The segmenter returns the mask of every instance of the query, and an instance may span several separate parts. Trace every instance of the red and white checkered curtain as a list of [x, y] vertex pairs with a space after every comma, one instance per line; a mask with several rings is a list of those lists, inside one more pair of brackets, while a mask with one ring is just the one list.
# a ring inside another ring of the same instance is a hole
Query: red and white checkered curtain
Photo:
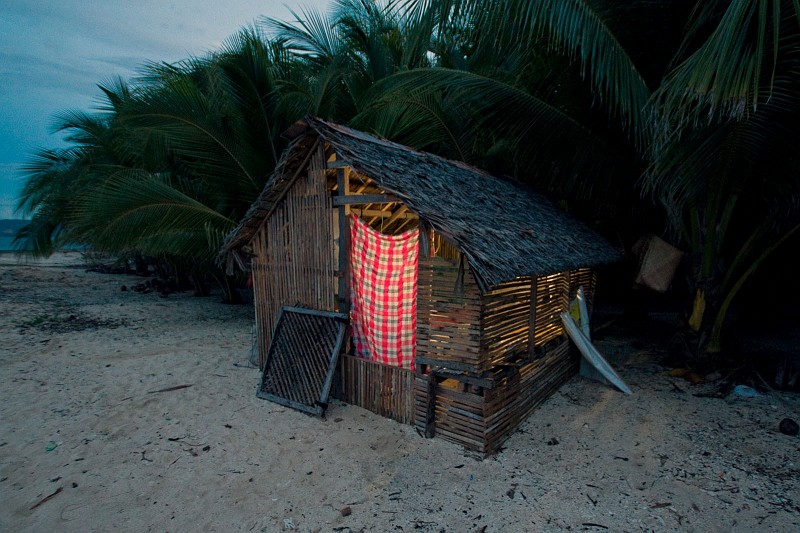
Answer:
[[416, 303], [418, 272], [419, 229], [415, 229], [396, 236], [380, 234], [354, 215], [351, 224], [351, 316], [355, 349], [358, 356], [379, 361], [385, 364], [413, 369], [416, 343]]

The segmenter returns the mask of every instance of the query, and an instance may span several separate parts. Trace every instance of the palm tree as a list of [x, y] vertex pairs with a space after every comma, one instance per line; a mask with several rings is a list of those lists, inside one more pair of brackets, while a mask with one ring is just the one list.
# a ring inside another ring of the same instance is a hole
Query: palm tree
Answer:
[[689, 31], [674, 64], [654, 98], [653, 107], [660, 128], [651, 148], [651, 166], [645, 177], [645, 189], [655, 195], [667, 209], [671, 225], [689, 248], [692, 260], [691, 284], [694, 291], [689, 326], [700, 333], [701, 348], [713, 355], [722, 349], [722, 331], [733, 299], [763, 261], [800, 228], [800, 166], [795, 149], [800, 143], [798, 124], [800, 105], [800, 5], [796, 1], [717, 0], [698, 4], [688, 25]]
[[351, 125], [412, 146], [471, 163], [543, 188], [586, 217], [603, 221], [606, 231], [618, 229], [624, 243], [633, 242], [642, 217], [671, 231], [693, 258], [690, 326], [705, 332], [701, 349], [716, 352], [732, 300], [764, 258], [797, 231], [797, 117], [800, 2], [796, 0], [714, 0], [692, 4], [673, 0], [400, 0], [396, 2], [337, 0], [329, 16], [307, 10], [292, 24], [265, 18], [261, 29], [246, 28], [217, 53], [174, 65], [152, 64], [131, 88], [120, 82], [101, 87], [109, 103], [98, 115], [74, 114], [61, 117], [76, 146], [68, 151], [41, 151], [28, 164], [29, 182], [21, 205], [36, 215], [22, 236], [37, 241], [42, 252], [53, 235], [105, 249], [165, 257], [191, 271], [218, 272], [212, 262], [217, 245], [256, 197], [285, 145], [279, 133], [307, 113]]
[[[29, 165], [29, 185], [22, 202], [24, 207], [35, 213], [34, 222], [22, 236], [38, 234], [47, 242], [49, 227], [59, 227], [65, 239], [90, 245], [95, 250], [156, 257], [195, 277], [205, 274], [217, 276], [231, 299], [236, 296], [230, 280], [223, 277], [214, 262], [221, 239], [233, 228], [263, 186], [283, 147], [279, 134], [288, 123], [276, 114], [273, 99], [276, 49], [260, 37], [256, 30], [246, 29], [230, 40], [222, 51], [207, 58], [190, 60], [178, 65], [150, 64], [133, 88], [121, 84], [101, 86], [108, 102], [97, 115], [69, 113], [62, 118], [62, 128], [71, 133], [69, 140], [77, 144], [76, 156], [68, 160], [58, 154], [42, 154]], [[81, 176], [81, 187], [58, 195], [73, 174]], [[48, 209], [49, 204], [57, 204], [62, 210]], [[58, 223], [37, 223], [39, 219]]]
[[[656, 199], [676, 237], [689, 249], [694, 265], [690, 282], [695, 289], [689, 326], [704, 330], [698, 351], [712, 354], [720, 349], [721, 333], [733, 298], [764, 259], [797, 231], [798, 162], [793, 146], [797, 146], [798, 42], [799, 3], [793, 0], [720, 0], [698, 3], [690, 12], [679, 2], [625, 2], [590, 0], [500, 0], [477, 2], [466, 0], [408, 0], [407, 4], [421, 17], [434, 15], [441, 34], [466, 33], [472, 36], [454, 40], [468, 45], [450, 56], [459, 59], [450, 63], [470, 72], [439, 74], [449, 96], [479, 70], [467, 65], [486, 47], [503, 51], [493, 62], [501, 66], [503, 57], [524, 57], [525, 51], [549, 58], [555, 53], [577, 61], [583, 80], [606, 115], [598, 129], [598, 113], [579, 110], [581, 99], [567, 83], [558, 83], [558, 88], [570, 87], [567, 104], [540, 90], [554, 85], [520, 84], [521, 77], [504, 77], [498, 68], [487, 77], [531, 93], [567, 112], [596, 132], [608, 127], [628, 135], [631, 143], [615, 142], [612, 147], [631, 164], [622, 166], [627, 172], [646, 169], [638, 186], [646, 196], [637, 202], [644, 207], [648, 198]], [[508, 109], [497, 106], [504, 97], [493, 98], [487, 84], [483, 88], [473, 84], [474, 98], [465, 100], [483, 119], [471, 123], [512, 133], [506, 140], [516, 157], [524, 157], [526, 144], [546, 153], [555, 169], [564, 195], [582, 190], [587, 198], [598, 198], [573, 154], [585, 153], [587, 136], [561, 131], [561, 150], [513, 125], [514, 116], [524, 116], [525, 99], [505, 94]], [[405, 90], [419, 92], [426, 77], [408, 72]], [[592, 157], [602, 174], [615, 172], [608, 159]], [[528, 155], [528, 169], [544, 168]], [[540, 120], [547, 114], [531, 108], [531, 115]], [[522, 53], [508, 48], [508, 43], [521, 43]], [[688, 32], [681, 42], [680, 24], [684, 21]], [[558, 192], [557, 184], [536, 182]], [[541, 73], [544, 69], [532, 67], [528, 61], [526, 70]], [[624, 180], [614, 185], [629, 188]], [[642, 24], [653, 17], [658, 23]], [[499, 122], [491, 120], [496, 109]], [[483, 100], [489, 109], [479, 107]]]

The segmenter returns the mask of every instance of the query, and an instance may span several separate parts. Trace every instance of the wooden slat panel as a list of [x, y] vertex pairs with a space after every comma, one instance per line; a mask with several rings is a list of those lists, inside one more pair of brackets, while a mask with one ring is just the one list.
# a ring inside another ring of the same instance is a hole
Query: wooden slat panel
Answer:
[[350, 355], [341, 355], [341, 400], [362, 407], [381, 416], [387, 417], [402, 423], [414, 424], [414, 375], [411, 370], [387, 365], [374, 361], [368, 360]]
[[[532, 411], [562, 384], [577, 372], [578, 360], [576, 351], [565, 338], [561, 343], [553, 347], [541, 358], [524, 364], [511, 373], [506, 372], [504, 377], [498, 377], [491, 388], [481, 389], [480, 393], [462, 391], [457, 377], [435, 385], [435, 435], [482, 453], [494, 453]], [[424, 431], [425, 410], [427, 406], [428, 375], [417, 375], [415, 381], [415, 395], [414, 406], [417, 427]], [[458, 386], [446, 386], [453, 383]]]
[[488, 453], [494, 453], [528, 415], [565, 382], [577, 372], [578, 366], [577, 352], [565, 338], [561, 343], [548, 352], [543, 358], [528, 363], [520, 368], [518, 374], [498, 384], [492, 389], [486, 391], [486, 445]]
[[565, 272], [546, 276], [539, 276], [535, 279], [537, 284], [536, 293], [536, 311], [535, 344], [540, 346], [564, 334], [559, 314], [568, 310], [569, 298], [569, 287], [568, 276]]
[[486, 293], [482, 302], [481, 321], [482, 328], [481, 347], [482, 354], [489, 362], [490, 368], [506, 364], [512, 359], [520, 354], [529, 352], [530, 332], [531, 286], [534, 280], [530, 277], [522, 277], [503, 284]]
[[[434, 387], [436, 397], [435, 406], [435, 433], [436, 437], [455, 442], [469, 449], [481, 452], [485, 452], [483, 397], [477, 394], [457, 390], [439, 382]], [[422, 432], [425, 428], [425, 410], [427, 406], [428, 376], [417, 375], [415, 382], [415, 401], [416, 425]]]
[[[480, 295], [468, 269], [464, 274], [462, 295], [457, 284], [459, 266], [458, 262], [436, 257], [419, 259], [418, 311], [417, 352], [420, 357], [442, 361], [452, 361], [471, 367], [473, 373], [479, 374], [487, 369], [486, 361], [482, 360], [480, 350]], [[439, 247], [440, 251], [442, 247], [441, 241]]]
[[264, 368], [258, 393], [259, 397], [310, 413], [319, 415], [324, 412], [347, 325], [347, 316], [327, 313], [317, 314], [310, 310], [282, 306], [277, 319], [277, 323]]
[[578, 288], [582, 286], [587, 300], [587, 306], [591, 315], [592, 306], [594, 299], [597, 278], [595, 271], [587, 268], [579, 269], [570, 272], [570, 298], [574, 298], [577, 292]]

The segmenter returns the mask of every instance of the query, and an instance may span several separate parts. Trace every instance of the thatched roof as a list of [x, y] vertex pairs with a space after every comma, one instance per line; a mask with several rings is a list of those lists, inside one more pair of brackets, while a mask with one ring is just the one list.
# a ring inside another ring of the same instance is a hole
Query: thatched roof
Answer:
[[228, 256], [247, 244], [290, 186], [295, 176], [307, 163], [307, 157], [319, 141], [328, 144], [337, 155], [337, 163], [345, 164], [373, 180], [388, 193], [400, 198], [407, 206], [436, 231], [441, 233], [465, 255], [480, 286], [485, 289], [520, 276], [542, 275], [615, 262], [621, 258], [619, 252], [594, 231], [565, 212], [544, 196], [520, 184], [493, 176], [474, 167], [373, 137], [364, 133], [308, 116], [289, 132], [295, 136], [265, 188], [239, 225], [226, 239], [220, 254]]

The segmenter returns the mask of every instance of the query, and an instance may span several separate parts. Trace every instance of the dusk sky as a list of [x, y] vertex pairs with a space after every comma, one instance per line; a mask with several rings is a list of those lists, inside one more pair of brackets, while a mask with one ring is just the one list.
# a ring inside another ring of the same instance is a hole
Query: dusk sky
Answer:
[[152, 61], [176, 62], [191, 56], [202, 56], [218, 47], [228, 37], [244, 26], [257, 22], [263, 15], [291, 21], [290, 8], [299, 14], [305, 8], [327, 10], [328, 0], [181, 0], [169, 1], [147, 0], [1, 0], [0, 5], [0, 218], [19, 218], [14, 209], [23, 181], [18, 170], [37, 147], [54, 148], [66, 146], [60, 137], [51, 133], [54, 114], [68, 109], [93, 110], [101, 94], [96, 85], [118, 76], [129, 80], [145, 62]]

